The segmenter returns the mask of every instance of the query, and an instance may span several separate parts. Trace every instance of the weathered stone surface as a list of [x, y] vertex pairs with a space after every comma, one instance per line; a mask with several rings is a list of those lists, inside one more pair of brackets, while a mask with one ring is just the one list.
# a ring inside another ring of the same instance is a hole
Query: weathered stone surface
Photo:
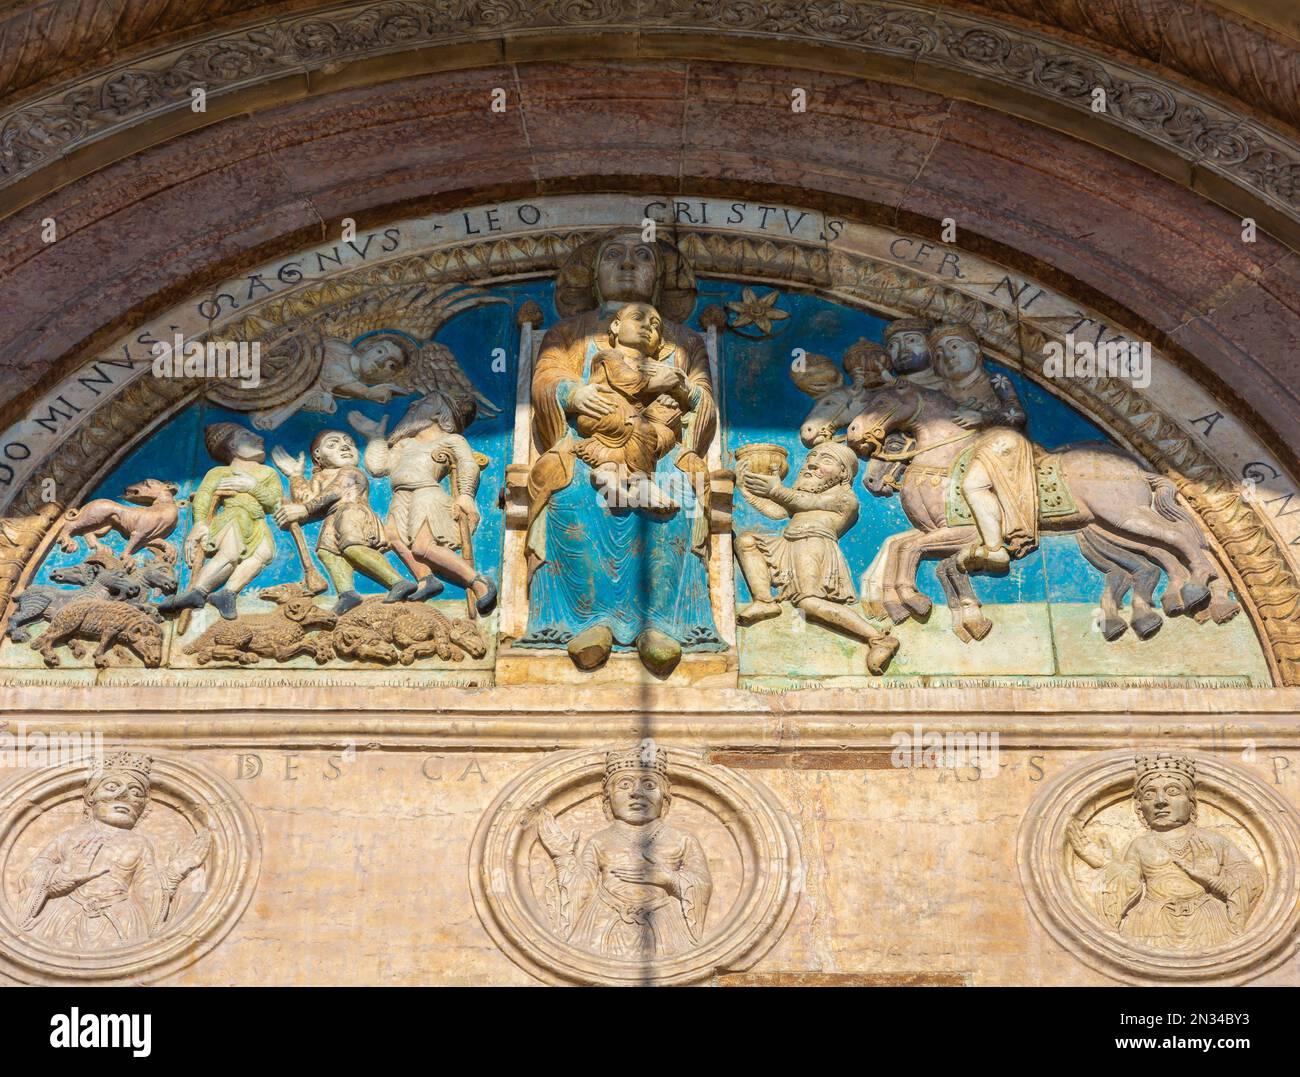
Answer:
[[[35, 5], [18, 0], [0, 15], [0, 518], [0, 753], [85, 733], [108, 760], [0, 761], [0, 983], [966, 985], [1156, 982], [1294, 984], [1300, 886], [1300, 517], [1294, 510], [1300, 422], [1297, 86], [1300, 24], [1274, 1], [974, 0], [957, 8], [893, 3], [715, 6], [649, 0], [582, 5], [254, 2]], [[152, 369], [155, 340], [265, 344], [256, 383]], [[1143, 373], [1052, 367], [1051, 351], [1077, 338], [1150, 345]], [[186, 79], [210, 78], [209, 111], [189, 111]], [[1112, 93], [1105, 115], [1086, 104], [1094, 83]]]
[[598, 625], [588, 629], [573, 638], [568, 644], [566, 648], [575, 665], [583, 671], [593, 670], [604, 664], [610, 655], [613, 642], [613, 636], [608, 626]]
[[[183, 752], [235, 788], [259, 820], [263, 859], [252, 903], [220, 946], [159, 982], [173, 984], [528, 984], [537, 982], [495, 946], [475, 912], [468, 885], [466, 849], [497, 792], [537, 763], [536, 751], [456, 750], [445, 742], [399, 751], [373, 746], [346, 760], [337, 746], [290, 750], [236, 745]], [[998, 777], [975, 780], [976, 770], [894, 769], [887, 739], [873, 753], [885, 766], [866, 769], [816, 754], [805, 766], [792, 770], [787, 752], [764, 750], [727, 764], [766, 787], [791, 820], [804, 859], [806, 884], [789, 927], [740, 982], [799, 982], [811, 974], [885, 982], [937, 980], [982, 985], [1035, 983], [1101, 985], [1115, 982], [1066, 952], [1038, 922], [1019, 892], [1015, 828], [1046, 783], [1095, 754], [1076, 748], [1003, 749]], [[1276, 791], [1295, 806], [1297, 751], [1281, 748], [1244, 769], [1271, 786], [1278, 766], [1283, 777]], [[1285, 967], [1254, 980], [1260, 985], [1292, 982]], [[354, 864], [358, 848], [365, 849], [362, 870], [339, 870], [338, 863]], [[679, 741], [660, 738], [671, 753]], [[727, 882], [719, 859], [718, 887]]]
[[[3, 224], [5, 306], [0, 343], [13, 410], [31, 398], [42, 374], [103, 343], [127, 312], [154, 309], [253, 252], [286, 251], [307, 237], [325, 237], [342, 216], [380, 225], [394, 204], [453, 205], [470, 186], [503, 195], [538, 189], [644, 186], [645, 168], [679, 191], [689, 185], [739, 197], [804, 191], [803, 204], [880, 217], [907, 191], [900, 208], [915, 224], [954, 215], [962, 239], [1043, 271], [1058, 265], [1088, 300], [1104, 300], [1138, 332], [1171, 333], [1282, 256], [1265, 234], [1253, 247], [1240, 243], [1240, 223], [1155, 177], [1081, 145], [990, 113], [909, 91], [876, 87], [861, 95], [869, 114], [859, 116], [858, 91], [838, 80], [809, 79], [814, 107], [796, 127], [787, 94], [766, 93], [764, 85], [788, 86], [789, 74], [746, 67], [738, 71], [695, 64], [688, 82], [656, 74], [634, 107], [640, 68], [615, 65], [592, 70], [589, 84], [536, 64], [519, 69], [526, 114], [494, 115], [486, 105], [500, 74], [429, 76], [399, 92], [351, 91], [336, 101], [295, 105], [179, 138], [145, 159], [109, 166], [93, 182], [72, 185]], [[1197, 374], [1208, 384], [1222, 383], [1271, 419], [1280, 446], [1292, 442], [1297, 416], [1272, 364], [1255, 369], [1223, 364], [1217, 349], [1203, 360]], [[611, 80], [626, 89], [601, 138], [611, 158], [585, 156], [557, 139], [565, 118]], [[684, 102], [687, 138], [684, 146], [663, 94], [674, 84], [718, 94], [712, 109]], [[1261, 291], [1257, 300], [1278, 312], [1235, 329], [1286, 321], [1289, 291]], [[1233, 338], [1240, 356], [1267, 353], [1278, 336]], [[61, 242], [41, 244], [40, 221], [50, 215], [59, 223]], [[869, 171], [850, 167], [856, 147], [871, 147]], [[521, 140], [534, 126], [539, 140], [530, 151]], [[816, 109], [819, 91], [833, 104], [824, 114]]]
[[682, 649], [671, 637], [654, 629], [647, 629], [638, 637], [637, 646], [638, 653], [647, 669], [658, 677], [665, 677], [671, 674], [682, 658]]

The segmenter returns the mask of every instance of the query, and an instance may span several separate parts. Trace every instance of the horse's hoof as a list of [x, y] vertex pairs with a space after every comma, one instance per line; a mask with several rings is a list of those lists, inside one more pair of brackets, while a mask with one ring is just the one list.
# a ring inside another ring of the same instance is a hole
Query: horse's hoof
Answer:
[[924, 621], [931, 612], [933, 604], [928, 597], [918, 592], [911, 592], [902, 597], [902, 603], [918, 621]]
[[994, 626], [992, 620], [982, 617], [966, 621], [966, 626], [975, 641], [981, 641], [988, 636]]
[[1138, 639], [1145, 640], [1150, 638], [1160, 631], [1163, 621], [1162, 617], [1153, 611], [1132, 619], [1132, 628]]
[[1112, 642], [1124, 635], [1128, 628], [1126, 622], [1119, 618], [1103, 617], [1100, 622], [1100, 630], [1106, 642]]
[[1181, 615], [1185, 612], [1185, 608], [1184, 604], [1176, 592], [1171, 588], [1165, 591], [1161, 598], [1160, 603], [1164, 612], [1167, 617], [1173, 617]]
[[1185, 612], [1190, 612], [1195, 610], [1209, 602], [1211, 595], [1209, 588], [1203, 585], [1190, 582], [1181, 589], [1181, 598]]
[[887, 600], [884, 604], [884, 611], [886, 616], [895, 624], [901, 624], [909, 620], [912, 615], [904, 606]]

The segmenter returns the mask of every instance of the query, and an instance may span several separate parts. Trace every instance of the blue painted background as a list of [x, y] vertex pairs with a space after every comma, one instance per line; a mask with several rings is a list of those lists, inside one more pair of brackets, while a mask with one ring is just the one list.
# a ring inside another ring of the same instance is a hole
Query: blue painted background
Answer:
[[[503, 518], [497, 501], [512, 443], [518, 344], [515, 310], [530, 298], [540, 304], [549, 322], [555, 319], [549, 282], [529, 282], [492, 289], [512, 304], [487, 306], [456, 316], [436, 337], [450, 348], [477, 388], [501, 410], [495, 418], [486, 418], [482, 412], [465, 433], [473, 448], [490, 460], [481, 475], [477, 504], [483, 519], [474, 536], [475, 561], [480, 571], [500, 582]], [[119, 499], [127, 484], [151, 477], [180, 483], [179, 498], [190, 498], [206, 471], [214, 465], [203, 446], [202, 430], [213, 422], [231, 421], [252, 429], [251, 417], [200, 401], [177, 415], [132, 452], [100, 483], [92, 496]], [[390, 431], [416, 397], [407, 395], [385, 404], [338, 398], [336, 413], [329, 415], [301, 411], [272, 431], [259, 432], [267, 444], [267, 464], [272, 464], [270, 449], [277, 444], [294, 455], [306, 451], [318, 431], [329, 428], [347, 431], [364, 451], [364, 442], [347, 423], [347, 412], [357, 409], [373, 420], [388, 414]], [[243, 592], [252, 596], [257, 589], [302, 578], [302, 570], [289, 533], [271, 525], [277, 541], [277, 557]], [[81, 551], [71, 555], [55, 546], [36, 576], [36, 582], [49, 582], [49, 572], [61, 566], [78, 563], [85, 557], [84, 539]], [[371, 506], [382, 516], [387, 513], [392, 491], [386, 478], [371, 480]], [[179, 547], [190, 522], [189, 505], [184, 504], [177, 529], [170, 540]], [[357, 590], [364, 594], [381, 593], [387, 589], [356, 573]], [[314, 549], [320, 521], [302, 526], [310, 548]], [[499, 347], [506, 352], [505, 370], [493, 371], [493, 351]], [[449, 581], [443, 597], [463, 596], [463, 590]], [[105, 541], [118, 552], [125, 544], [115, 534]], [[406, 575], [394, 554], [387, 558]], [[188, 581], [188, 569], [182, 576], [182, 589]]]
[[[881, 344], [887, 321], [807, 294], [784, 292], [776, 305], [791, 316], [772, 325], [772, 339], [748, 342], [731, 331], [723, 336], [721, 363], [724, 369], [725, 450], [730, 453], [747, 442], [773, 442], [789, 452], [790, 472], [785, 483], [791, 484], [807, 452], [797, 434], [814, 401], [795, 386], [789, 372], [794, 348], [825, 355], [839, 364], [845, 351], [863, 337]], [[972, 575], [975, 592], [984, 603], [1061, 601], [1096, 602], [1103, 579], [1082, 556], [1072, 535], [1042, 535], [1038, 550], [1015, 562], [1005, 576]], [[1028, 436], [1048, 449], [1083, 440], [1110, 440], [1099, 427], [1032, 383], [992, 361], [988, 369], [1010, 377], [1029, 414]], [[862, 509], [858, 522], [840, 542], [858, 585], [884, 539], [910, 527], [896, 495], [890, 498], [873, 497], [860, 483], [866, 466], [860, 466], [855, 488]], [[734, 518], [736, 531], [751, 529], [778, 530], [784, 525], [761, 515], [737, 491]], [[710, 281], [702, 283], [700, 309], [709, 303], [740, 301], [743, 285]], [[926, 560], [918, 573], [918, 588], [938, 604], [945, 600], [935, 574], [935, 560]], [[737, 573], [740, 601], [751, 599], [742, 577]], [[761, 297], [771, 289], [749, 286]], [[742, 327], [740, 333], [754, 333], [753, 327]]]
[[[730, 331], [722, 336], [722, 404], [727, 454], [744, 442], [771, 441], [788, 450], [793, 475], [806, 455], [797, 431], [813, 402], [788, 377], [792, 349], [799, 347], [838, 359], [861, 337], [881, 342], [886, 321], [803, 293], [785, 292], [776, 305], [791, 316], [774, 324], [774, 339], [748, 342]], [[510, 305], [489, 306], [457, 316], [436, 338], [449, 347], [479, 389], [502, 410], [494, 419], [478, 418], [466, 433], [473, 447], [490, 459], [480, 481], [478, 503], [483, 520], [475, 536], [476, 564], [499, 581], [503, 520], [497, 501], [512, 440], [518, 341], [514, 312], [529, 298], [541, 306], [547, 327], [558, 320], [549, 280], [500, 285], [491, 291], [510, 300]], [[220, 420], [251, 426], [248, 417], [200, 401], [179, 414], [133, 451], [101, 482], [92, 496], [118, 498], [127, 484], [152, 476], [181, 483], [180, 497], [188, 498], [211, 463], [202, 445], [202, 427]], [[1073, 537], [1044, 535], [1039, 550], [1014, 564], [1006, 577], [973, 576], [975, 590], [983, 602], [1096, 601], [1102, 580], [1079, 553]], [[1050, 449], [1075, 440], [1108, 439], [1102, 430], [1055, 398], [1011, 372], [990, 363], [1013, 380], [1029, 414], [1029, 437]], [[857, 580], [884, 538], [908, 527], [897, 499], [872, 497], [859, 483], [855, 486], [862, 508], [860, 520], [841, 543]], [[278, 444], [293, 453], [305, 450], [319, 429], [347, 429], [346, 412], [356, 408], [372, 418], [389, 415], [391, 428], [415, 398], [404, 396], [385, 405], [342, 399], [334, 416], [301, 412], [265, 436], [268, 448]], [[277, 557], [247, 591], [302, 577], [289, 534], [276, 529]], [[701, 279], [696, 314], [709, 305], [741, 300], [742, 285]], [[737, 529], [779, 528], [780, 522], [764, 519], [738, 493], [735, 516]], [[66, 555], [55, 546], [35, 577], [46, 583], [51, 569], [81, 561], [85, 550]], [[926, 561], [919, 575], [919, 586], [932, 600], [943, 601], [932, 562]], [[371, 504], [383, 516], [391, 495], [387, 479], [372, 480]], [[492, 351], [500, 347], [507, 353], [504, 372], [492, 371]], [[190, 521], [186, 504], [173, 541], [179, 543]], [[358, 574], [358, 589], [367, 594], [384, 590]], [[319, 522], [303, 528], [313, 549]], [[737, 573], [741, 601], [748, 601], [747, 589]], [[448, 598], [464, 593], [448, 583]], [[108, 542], [120, 551], [122, 542], [113, 535]]]

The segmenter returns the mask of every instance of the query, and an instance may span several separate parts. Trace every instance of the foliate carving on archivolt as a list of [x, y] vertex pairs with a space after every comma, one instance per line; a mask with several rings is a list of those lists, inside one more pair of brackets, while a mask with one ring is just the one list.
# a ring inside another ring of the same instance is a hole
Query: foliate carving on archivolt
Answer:
[[34, 768], [0, 790], [0, 969], [22, 981], [47, 980], [77, 982], [155, 978], [190, 963], [220, 941], [246, 907], [256, 882], [260, 855], [258, 831], [248, 808], [224, 781], [191, 763], [136, 750], [117, 750], [60, 766]]
[[1115, 977], [1136, 982], [1242, 982], [1257, 977], [1291, 952], [1300, 915], [1296, 893], [1300, 827], [1295, 811], [1253, 774], [1216, 756], [1157, 749], [1103, 753], [1067, 769], [1045, 789], [1028, 811], [1020, 829], [1020, 874], [1034, 912], [1056, 938], [1083, 959]]
[[[1300, 587], [1273, 533], [1233, 480], [1182, 428], [1124, 380], [1102, 375], [1053, 380], [1053, 390], [1102, 422], [1173, 484], [1213, 537], [1232, 577], [1231, 584], [1260, 627], [1280, 684], [1300, 684]], [[1030, 321], [1017, 321], [1003, 309], [913, 272], [868, 257], [789, 242], [687, 230], [678, 236], [679, 249], [696, 273], [803, 284], [842, 301], [897, 316], [925, 319], [928, 323], [971, 327], [988, 356], [1039, 378], [1048, 336]], [[240, 315], [216, 331], [221, 340], [304, 340], [305, 327], [358, 317], [413, 289], [442, 302], [478, 302], [473, 284], [501, 276], [555, 273], [576, 249], [594, 237], [589, 231], [558, 231], [468, 244], [410, 256], [303, 285], [276, 299], [242, 309], [237, 296], [212, 297]], [[55, 490], [77, 496], [134, 435], [214, 386], [182, 380], [138, 378], [88, 418], [27, 481], [15, 498], [13, 515], [0, 522], [0, 599], [8, 600], [44, 545], [64, 506], [44, 503], [45, 480], [53, 478]], [[284, 386], [287, 405], [310, 393], [312, 385], [293, 378]], [[232, 406], [252, 408], [266, 398], [258, 396], [241, 405], [238, 390], [215, 387]], [[280, 377], [273, 353], [267, 364], [268, 379]]]
[[778, 940], [797, 904], [802, 872], [797, 840], [787, 816], [763, 787], [724, 768], [709, 765], [697, 755], [665, 749], [648, 738], [624, 747], [562, 753], [529, 770], [504, 789], [480, 822], [471, 854], [470, 880], [477, 911], [487, 930], [513, 960], [543, 980], [612, 985], [695, 983], [719, 971], [747, 968]]
[[9, 182], [47, 163], [77, 144], [103, 135], [150, 113], [189, 106], [191, 87], [202, 86], [213, 93], [336, 62], [485, 35], [544, 33], [551, 29], [616, 26], [756, 33], [855, 47], [867, 51], [921, 57], [930, 63], [1017, 85], [1087, 111], [1094, 87], [1107, 90], [1108, 108], [1101, 121], [1133, 129], [1257, 192], [1293, 215], [1300, 211], [1300, 149], [1278, 132], [1180, 86], [1156, 81], [1143, 70], [1111, 61], [1053, 39], [965, 13], [937, 11], [894, 2], [843, 3], [827, 0], [798, 5], [660, 0], [647, 4], [616, 0], [484, 0], [451, 4], [442, 0], [389, 0], [232, 31], [221, 37], [124, 64], [13, 111], [0, 126], [0, 175]]

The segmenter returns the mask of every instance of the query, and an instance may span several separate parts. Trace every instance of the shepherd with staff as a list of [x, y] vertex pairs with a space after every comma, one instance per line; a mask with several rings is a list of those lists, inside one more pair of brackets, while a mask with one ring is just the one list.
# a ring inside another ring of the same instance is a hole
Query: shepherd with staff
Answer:
[[[256, 433], [234, 423], [220, 422], [206, 427], [204, 435], [207, 452], [220, 465], [209, 470], [192, 498], [193, 522], [185, 543], [187, 562], [193, 567], [189, 590], [160, 602], [163, 613], [200, 609], [209, 602], [226, 619], [235, 619], [237, 595], [275, 559], [275, 539], [266, 519], [282, 506], [283, 490], [279, 472], [265, 464], [265, 443]], [[308, 587], [319, 592], [326, 586], [306, 551], [299, 534], [294, 541], [303, 560]]]
[[[385, 526], [387, 542], [419, 582], [409, 601], [420, 601], [440, 594], [447, 580], [465, 588], [472, 613], [486, 616], [496, 605], [497, 588], [490, 578], [478, 572], [473, 563], [472, 538], [481, 518], [475, 500], [483, 464], [462, 433], [476, 416], [476, 403], [471, 395], [459, 396], [435, 389], [412, 404], [390, 434], [385, 435], [387, 416], [375, 422], [356, 410], [348, 414], [349, 425], [367, 439], [363, 460], [368, 471], [377, 477], [388, 476], [392, 484], [392, 498]], [[451, 493], [442, 485], [444, 477], [450, 480]]]

